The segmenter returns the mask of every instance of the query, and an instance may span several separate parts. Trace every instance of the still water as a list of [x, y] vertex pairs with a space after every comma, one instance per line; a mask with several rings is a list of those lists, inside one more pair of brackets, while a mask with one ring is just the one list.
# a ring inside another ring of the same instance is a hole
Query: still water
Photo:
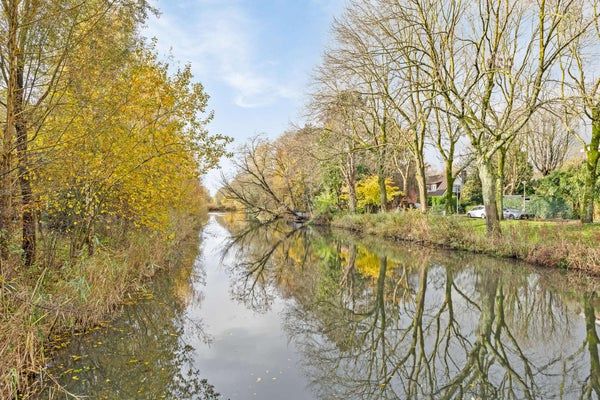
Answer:
[[277, 400], [346, 399], [600, 399], [600, 364], [599, 357], [600, 301], [598, 281], [532, 268], [522, 264], [464, 253], [448, 252], [366, 238], [359, 239], [343, 232], [296, 228], [283, 224], [251, 226], [230, 215], [212, 214], [202, 234], [200, 252], [192, 268], [184, 267], [157, 280], [145, 300], [127, 307], [109, 327], [74, 339], [56, 358], [50, 370], [64, 390], [44, 393], [45, 397], [70, 398], [68, 393], [95, 399], [260, 399]]

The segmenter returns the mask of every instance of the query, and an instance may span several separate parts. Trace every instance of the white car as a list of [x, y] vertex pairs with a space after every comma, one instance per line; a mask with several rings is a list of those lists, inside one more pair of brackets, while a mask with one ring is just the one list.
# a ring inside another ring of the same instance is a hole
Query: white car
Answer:
[[480, 218], [484, 219], [486, 218], [486, 214], [485, 207], [482, 205], [478, 205], [473, 208], [466, 213], [467, 217], [472, 218]]
[[[503, 208], [503, 219], [524, 219], [529, 217], [528, 215], [520, 210], [516, 209], [508, 208]], [[466, 213], [467, 217], [473, 218], [477, 218], [486, 219], [486, 214], [485, 207], [482, 205], [480, 205], [475, 207]]]

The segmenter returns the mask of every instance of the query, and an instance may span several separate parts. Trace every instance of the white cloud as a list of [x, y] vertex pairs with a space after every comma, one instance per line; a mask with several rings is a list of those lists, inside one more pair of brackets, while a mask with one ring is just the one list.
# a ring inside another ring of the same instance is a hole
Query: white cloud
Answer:
[[245, 13], [239, 2], [232, 0], [189, 0], [178, 3], [176, 8], [166, 8], [166, 3], [154, 2], [163, 13], [159, 18], [151, 18], [144, 33], [147, 37], [157, 37], [159, 49], [162, 53], [172, 53], [176, 60], [191, 62], [196, 74], [201, 76], [203, 80], [207, 78], [219, 81], [229, 86], [232, 90], [232, 101], [239, 107], [258, 107], [268, 105], [281, 98], [294, 98], [298, 96], [298, 92], [292, 84], [279, 82], [272, 72], [273, 60], [261, 59], [258, 34], [261, 27]]

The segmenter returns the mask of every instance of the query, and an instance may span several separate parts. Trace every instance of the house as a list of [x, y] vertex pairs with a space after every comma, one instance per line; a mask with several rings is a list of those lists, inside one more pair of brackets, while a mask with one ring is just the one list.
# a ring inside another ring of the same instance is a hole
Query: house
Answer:
[[[406, 179], [399, 173], [392, 175], [393, 182], [401, 189], [404, 195], [396, 199], [389, 207], [409, 208], [418, 206], [419, 202], [419, 191], [414, 171], [410, 172]], [[426, 176], [427, 196], [440, 196], [444, 194], [446, 190], [445, 174], [435, 173], [431, 173]], [[453, 186], [453, 193], [461, 193], [466, 177], [466, 171], [462, 170], [455, 179]]]
[[[426, 177], [427, 195], [430, 196], [442, 196], [446, 192], [447, 184], [444, 174], [431, 174]], [[452, 190], [452, 192], [460, 194], [464, 183], [462, 176], [459, 174], [455, 179]]]

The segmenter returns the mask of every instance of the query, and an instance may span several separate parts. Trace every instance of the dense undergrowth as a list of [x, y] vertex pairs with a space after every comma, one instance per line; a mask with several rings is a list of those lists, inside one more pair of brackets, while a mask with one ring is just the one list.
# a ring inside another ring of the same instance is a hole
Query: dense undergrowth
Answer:
[[485, 234], [485, 221], [467, 219], [463, 217], [448, 217], [439, 215], [423, 214], [413, 211], [408, 212], [379, 214], [346, 214], [333, 217], [331, 225], [336, 227], [397, 240], [405, 240], [454, 249], [520, 259], [536, 265], [552, 267], [584, 272], [593, 275], [600, 275], [600, 226], [593, 225], [585, 226], [578, 223], [568, 222], [502, 221], [503, 235], [491, 238]]
[[67, 344], [51, 340], [55, 336], [85, 331], [105, 322], [119, 305], [130, 300], [158, 270], [166, 269], [185, 262], [190, 262], [190, 250], [197, 251], [198, 232], [207, 215], [203, 212], [193, 215], [187, 214], [173, 215], [169, 227], [160, 234], [143, 229], [120, 230], [119, 234], [98, 245], [93, 255], [69, 261], [67, 242], [54, 240], [40, 252], [41, 262], [27, 269], [16, 263], [12, 266], [7, 263], [3, 266], [4, 275], [0, 275], [0, 399], [28, 398], [42, 387], [39, 377], [52, 351]]

